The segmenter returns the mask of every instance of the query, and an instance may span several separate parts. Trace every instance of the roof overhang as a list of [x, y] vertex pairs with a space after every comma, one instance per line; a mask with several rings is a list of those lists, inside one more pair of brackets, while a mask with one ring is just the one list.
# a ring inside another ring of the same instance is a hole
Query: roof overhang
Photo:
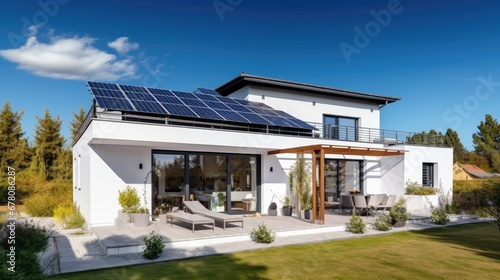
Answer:
[[300, 91], [301, 92], [311, 94], [316, 94], [349, 98], [374, 102], [380, 105], [387, 105], [401, 99], [398, 97], [393, 97], [374, 94], [364, 93], [340, 89], [290, 81], [251, 75], [242, 73], [238, 76], [218, 87], [215, 90], [223, 96], [227, 96], [236, 91], [246, 86], [253, 85]]
[[268, 155], [282, 154], [287, 153], [311, 153], [315, 152], [318, 153], [322, 151], [326, 154], [350, 155], [369, 156], [395, 156], [404, 155], [407, 150], [387, 149], [380, 148], [362, 147], [345, 146], [323, 145], [316, 145], [302, 146], [283, 149], [269, 151]]

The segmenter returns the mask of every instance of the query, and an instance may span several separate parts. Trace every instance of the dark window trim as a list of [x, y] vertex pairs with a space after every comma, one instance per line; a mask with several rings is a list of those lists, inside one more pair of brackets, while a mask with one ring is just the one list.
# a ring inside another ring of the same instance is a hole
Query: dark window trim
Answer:
[[[423, 162], [422, 165], [422, 185], [428, 187], [434, 187], [434, 170], [435, 164], [433, 163]], [[427, 181], [424, 181], [424, 170], [428, 171], [429, 174], [427, 174]], [[428, 167], [428, 169], [425, 168]]]

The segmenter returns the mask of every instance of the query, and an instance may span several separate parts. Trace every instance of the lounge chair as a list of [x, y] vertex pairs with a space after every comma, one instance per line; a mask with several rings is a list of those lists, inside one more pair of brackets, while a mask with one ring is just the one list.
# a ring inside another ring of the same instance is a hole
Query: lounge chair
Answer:
[[209, 210], [202, 205], [199, 201], [184, 201], [184, 205], [190, 213], [201, 215], [215, 220], [215, 222], [221, 222], [223, 226], [224, 231], [226, 227], [226, 223], [237, 223], [241, 222], [242, 229], [243, 227], [243, 217], [229, 215], [227, 214], [214, 212]]
[[171, 226], [173, 226], [173, 221], [174, 219], [185, 222], [190, 223], [192, 226], [192, 231], [194, 232], [196, 223], [197, 224], [211, 224], [213, 228], [214, 231], [215, 229], [215, 223], [214, 219], [213, 219], [199, 215], [191, 214], [184, 212], [175, 212], [171, 213], [163, 214], [166, 215], [167, 223], [168, 223], [169, 218], [170, 220]]

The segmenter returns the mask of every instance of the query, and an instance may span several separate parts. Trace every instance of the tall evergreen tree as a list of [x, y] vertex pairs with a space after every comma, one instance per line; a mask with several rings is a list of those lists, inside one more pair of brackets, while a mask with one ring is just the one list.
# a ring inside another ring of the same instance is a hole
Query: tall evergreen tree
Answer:
[[459, 137], [457, 132], [450, 128], [448, 128], [446, 132], [444, 142], [445, 140], [445, 146], [453, 148], [454, 152], [453, 158], [454, 162], [462, 162], [464, 159], [466, 151]]
[[488, 161], [492, 170], [500, 173], [500, 124], [490, 115], [486, 113], [484, 123], [482, 120], [478, 127], [478, 132], [473, 134], [473, 141], [476, 153], [485, 157]]
[[73, 119], [71, 123], [70, 124], [71, 138], [73, 144], [76, 141], [77, 133], [79, 129], [83, 123], [85, 118], [85, 112], [84, 108], [80, 106], [78, 114], [73, 112], [72, 113], [73, 115]]
[[10, 104], [7, 100], [3, 106], [2, 110], [0, 113], [0, 166], [5, 167], [9, 166], [16, 169], [21, 168], [25, 168], [29, 160], [29, 148], [27, 144], [27, 140], [23, 138], [24, 134], [22, 131], [21, 121], [24, 111], [20, 112], [13, 112]]
[[420, 133], [416, 133], [412, 135], [407, 137], [406, 142], [408, 144], [424, 145], [437, 146], [442, 146], [444, 145], [444, 141], [442, 133], [437, 131], [433, 129], [432, 128], [429, 132], [423, 131]]
[[56, 161], [61, 154], [64, 143], [64, 139], [61, 135], [61, 130], [62, 122], [59, 116], [56, 119], [52, 118], [48, 109], [46, 109], [43, 118], [37, 117], [38, 123], [36, 129], [34, 148], [34, 156], [31, 164], [31, 168], [34, 173], [46, 180], [51, 180], [55, 178], [57, 166]]

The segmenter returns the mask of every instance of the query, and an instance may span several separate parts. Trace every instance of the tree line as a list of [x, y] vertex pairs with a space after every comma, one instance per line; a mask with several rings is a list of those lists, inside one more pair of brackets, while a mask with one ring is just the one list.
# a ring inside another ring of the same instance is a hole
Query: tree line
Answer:
[[[23, 131], [21, 123], [24, 111], [19, 112], [15, 112], [7, 100], [3, 105], [0, 115], [0, 165], [3, 171], [0, 175], [0, 193], [4, 193], [7, 188], [7, 172], [3, 172], [9, 167], [14, 168], [16, 171], [17, 190], [17, 198], [20, 199], [34, 190], [34, 186], [24, 186], [20, 183], [30, 184], [34, 181], [39, 182], [46, 182], [57, 181], [62, 182], [70, 188], [72, 184], [72, 156], [71, 145], [68, 141], [74, 142], [79, 128], [83, 122], [85, 115], [85, 110], [81, 107], [77, 113], [73, 112], [73, 119], [70, 123], [71, 139], [66, 139], [61, 135], [62, 121], [59, 116], [53, 117], [50, 113], [49, 109], [45, 109], [43, 116], [37, 116], [37, 122], [33, 141], [30, 144]], [[1, 196], [0, 200], [5, 202], [5, 195]]]
[[472, 135], [474, 149], [470, 151], [465, 148], [460, 139], [457, 132], [450, 128], [448, 128], [445, 134], [432, 130], [428, 132], [424, 131], [413, 135], [407, 139], [407, 144], [416, 144], [424, 142], [438, 146], [452, 147], [454, 151], [453, 161], [456, 162], [476, 165], [482, 169], [494, 173], [500, 173], [500, 124], [493, 116], [486, 114], [484, 120], [477, 127], [477, 132]]

